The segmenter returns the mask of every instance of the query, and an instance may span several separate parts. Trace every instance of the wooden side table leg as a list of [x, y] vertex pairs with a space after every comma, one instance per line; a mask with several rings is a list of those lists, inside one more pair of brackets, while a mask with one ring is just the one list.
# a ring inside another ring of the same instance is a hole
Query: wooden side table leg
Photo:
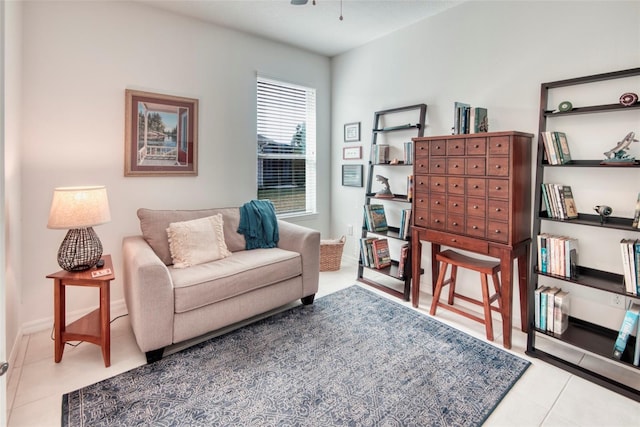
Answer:
[[510, 349], [512, 345], [511, 338], [512, 319], [513, 305], [512, 301], [513, 287], [513, 261], [514, 259], [510, 251], [503, 251], [500, 256], [501, 268], [502, 290], [501, 294], [504, 317], [503, 324], [503, 345], [506, 349]]
[[524, 253], [521, 253], [517, 259], [518, 263], [519, 290], [520, 296], [521, 331], [526, 333], [528, 330], [528, 285], [529, 263], [530, 246], [527, 244], [524, 249]]
[[65, 327], [66, 318], [65, 317], [65, 288], [60, 279], [55, 279], [54, 282], [54, 353], [54, 359], [56, 363], [60, 362], [62, 358], [65, 343], [62, 341], [62, 337]]
[[414, 228], [412, 231], [412, 246], [411, 250], [412, 262], [412, 303], [413, 307], [417, 308], [419, 304], [419, 299], [421, 275], [421, 266], [422, 244], [419, 238], [421, 234]]
[[101, 328], [101, 345], [103, 357], [105, 363], [105, 367], [109, 367], [111, 363], [110, 362], [110, 291], [109, 282], [104, 282], [100, 284], [100, 306]]

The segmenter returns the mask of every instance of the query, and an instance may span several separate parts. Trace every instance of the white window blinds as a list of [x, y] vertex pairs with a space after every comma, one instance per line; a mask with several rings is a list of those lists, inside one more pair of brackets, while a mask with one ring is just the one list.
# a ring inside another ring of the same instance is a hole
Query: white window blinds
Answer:
[[316, 112], [315, 89], [294, 85], [257, 75], [257, 199], [268, 199], [272, 201], [278, 215], [290, 215], [316, 213]]

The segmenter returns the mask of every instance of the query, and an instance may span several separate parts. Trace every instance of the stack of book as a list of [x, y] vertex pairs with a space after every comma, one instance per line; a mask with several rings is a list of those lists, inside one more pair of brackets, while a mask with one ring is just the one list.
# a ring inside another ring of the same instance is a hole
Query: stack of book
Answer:
[[631, 302], [626, 312], [614, 345], [613, 354], [614, 358], [621, 360], [629, 343], [629, 339], [635, 330], [636, 334], [634, 348], [631, 352], [633, 356], [633, 364], [640, 367], [640, 324], [639, 320], [640, 312], [640, 305], [636, 303]]
[[542, 132], [541, 136], [543, 141], [546, 156], [549, 164], [554, 165], [566, 164], [572, 161], [571, 155], [566, 134], [563, 132], [549, 132]]
[[488, 120], [487, 109], [482, 107], [472, 107], [468, 104], [460, 102], [454, 102], [454, 119], [453, 134], [464, 134], [488, 132]]
[[627, 293], [640, 296], [640, 239], [625, 239], [620, 240], [624, 276], [625, 290]]
[[567, 330], [569, 321], [570, 302], [569, 293], [559, 288], [553, 287], [541, 286], [536, 289], [534, 293], [534, 322], [536, 328], [543, 331], [559, 335], [563, 334]]
[[361, 238], [360, 242], [361, 250], [361, 259], [362, 265], [366, 267], [380, 269], [388, 267], [391, 265], [391, 260], [387, 238]]
[[537, 238], [537, 247], [538, 269], [540, 273], [550, 274], [575, 279], [578, 275], [578, 240], [575, 238], [571, 238], [564, 236], [557, 236], [545, 233], [541, 233]]
[[544, 204], [548, 217], [564, 220], [578, 218], [578, 213], [571, 187], [567, 185], [563, 185], [547, 183], [542, 183], [542, 196]]
[[404, 147], [403, 156], [404, 164], [408, 165], [413, 164], [413, 141], [409, 141], [404, 143]]
[[371, 204], [369, 205], [364, 205], [364, 219], [363, 223], [365, 224], [367, 231], [376, 232], [383, 232], [388, 230], [388, 226], [385, 212], [384, 205], [380, 204]]
[[399, 261], [397, 277], [401, 279], [405, 279], [405, 272], [407, 271], [406, 266], [407, 262], [409, 258], [409, 244], [405, 244], [401, 247], [400, 252], [400, 259]]

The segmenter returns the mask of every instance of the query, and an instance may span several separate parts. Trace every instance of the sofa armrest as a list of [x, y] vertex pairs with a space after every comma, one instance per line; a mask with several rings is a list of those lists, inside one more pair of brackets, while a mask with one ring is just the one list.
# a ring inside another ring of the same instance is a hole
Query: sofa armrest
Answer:
[[306, 227], [286, 222], [282, 220], [278, 220], [278, 224], [279, 238], [278, 247], [295, 252], [300, 253], [302, 258], [303, 284], [303, 293], [302, 297], [313, 295], [318, 291], [320, 260], [320, 232]]
[[167, 267], [155, 253], [142, 236], [128, 236], [123, 238], [122, 248], [123, 252], [124, 294], [132, 328], [134, 332], [138, 345], [143, 352], [159, 349], [172, 344], [173, 338], [174, 306], [173, 283]]

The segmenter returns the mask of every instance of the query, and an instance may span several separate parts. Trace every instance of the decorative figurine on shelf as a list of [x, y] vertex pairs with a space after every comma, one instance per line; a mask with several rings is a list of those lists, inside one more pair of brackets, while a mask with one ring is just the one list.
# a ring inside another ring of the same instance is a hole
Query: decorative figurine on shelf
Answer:
[[612, 213], [612, 208], [608, 206], [604, 205], [598, 205], [594, 207], [594, 209], [600, 216], [600, 221], [601, 225], [605, 223], [607, 219]]
[[622, 94], [619, 99], [619, 103], [624, 106], [631, 106], [638, 102], [638, 98], [639, 99], [637, 94], [632, 92], [628, 92]]
[[632, 157], [627, 154], [627, 151], [632, 142], [639, 142], [635, 137], [635, 132], [629, 132], [622, 140], [618, 142], [616, 146], [610, 150], [604, 153], [607, 158], [601, 162], [601, 164], [612, 165], [632, 165], [636, 163], [635, 157]]
[[376, 175], [376, 180], [382, 184], [384, 188], [376, 193], [376, 197], [387, 198], [393, 198], [394, 196], [390, 189], [389, 183], [387, 178], [381, 175]]

